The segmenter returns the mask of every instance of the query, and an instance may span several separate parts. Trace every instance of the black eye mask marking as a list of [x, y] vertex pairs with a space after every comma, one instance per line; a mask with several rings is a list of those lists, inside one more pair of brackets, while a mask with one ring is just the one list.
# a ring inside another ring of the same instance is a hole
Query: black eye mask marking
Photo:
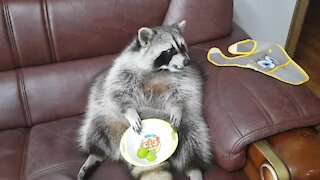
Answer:
[[176, 49], [173, 47], [171, 47], [171, 48], [165, 51], [162, 51], [162, 52], [159, 57], [155, 60], [154, 64], [154, 68], [159, 68], [164, 65], [168, 65], [172, 58], [172, 57], [178, 53]]
[[187, 51], [186, 46], [183, 44], [179, 44], [173, 35], [171, 34], [172, 37], [176, 44], [179, 49], [180, 52], [182, 53], [186, 53]]

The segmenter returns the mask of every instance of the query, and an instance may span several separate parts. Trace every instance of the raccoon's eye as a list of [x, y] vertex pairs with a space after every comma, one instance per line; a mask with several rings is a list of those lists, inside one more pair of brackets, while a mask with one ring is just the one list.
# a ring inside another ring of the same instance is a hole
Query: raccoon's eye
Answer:
[[148, 148], [148, 143], [144, 143], [143, 146], [144, 148]]
[[187, 52], [187, 50], [186, 45], [182, 44], [181, 43], [181, 48], [180, 49], [181, 53], [183, 53]]
[[168, 55], [172, 55], [170, 56], [177, 54], [177, 50], [173, 47], [171, 48], [166, 51], [168, 54]]

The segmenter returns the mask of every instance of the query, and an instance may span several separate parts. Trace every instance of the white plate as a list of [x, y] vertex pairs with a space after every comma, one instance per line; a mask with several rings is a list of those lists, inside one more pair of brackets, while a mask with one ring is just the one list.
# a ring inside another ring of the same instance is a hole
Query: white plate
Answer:
[[[177, 147], [178, 143], [178, 134], [174, 131], [169, 123], [163, 120], [157, 119], [146, 119], [142, 121], [142, 130], [140, 134], [135, 133], [131, 127], [126, 130], [121, 139], [120, 144], [120, 150], [122, 155], [126, 161], [133, 165], [138, 166], [152, 166], [160, 163], [168, 159], [175, 151]], [[160, 148], [157, 144], [156, 153], [156, 159], [153, 161], [149, 161], [145, 158], [140, 158], [137, 156], [137, 152], [140, 147], [142, 143], [146, 138], [147, 135], [147, 139], [152, 136], [153, 138], [158, 137], [160, 142]]]

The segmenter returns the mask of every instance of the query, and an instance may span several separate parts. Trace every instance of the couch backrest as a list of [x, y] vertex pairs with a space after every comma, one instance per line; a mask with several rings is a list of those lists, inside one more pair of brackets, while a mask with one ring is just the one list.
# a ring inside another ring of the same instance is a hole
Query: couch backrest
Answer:
[[103, 68], [108, 67], [115, 56], [133, 37], [141, 26], [153, 26], [165, 24], [171, 24], [186, 19], [188, 24], [185, 36], [189, 45], [221, 37], [231, 32], [232, 16], [232, 0], [129, 0], [3, 0], [0, 6], [3, 11], [0, 16], [0, 129], [6, 129], [31, 126], [43, 122], [69, 117], [84, 113], [87, 95], [91, 80], [95, 74]]

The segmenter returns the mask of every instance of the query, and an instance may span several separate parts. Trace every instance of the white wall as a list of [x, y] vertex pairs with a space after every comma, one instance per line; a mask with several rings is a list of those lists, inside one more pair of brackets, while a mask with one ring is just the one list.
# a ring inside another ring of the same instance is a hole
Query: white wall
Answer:
[[290, 25], [296, 2], [296, 0], [234, 0], [234, 21], [239, 25], [254, 39], [262, 41], [271, 42], [277, 43], [283, 46], [285, 46], [286, 41]]

